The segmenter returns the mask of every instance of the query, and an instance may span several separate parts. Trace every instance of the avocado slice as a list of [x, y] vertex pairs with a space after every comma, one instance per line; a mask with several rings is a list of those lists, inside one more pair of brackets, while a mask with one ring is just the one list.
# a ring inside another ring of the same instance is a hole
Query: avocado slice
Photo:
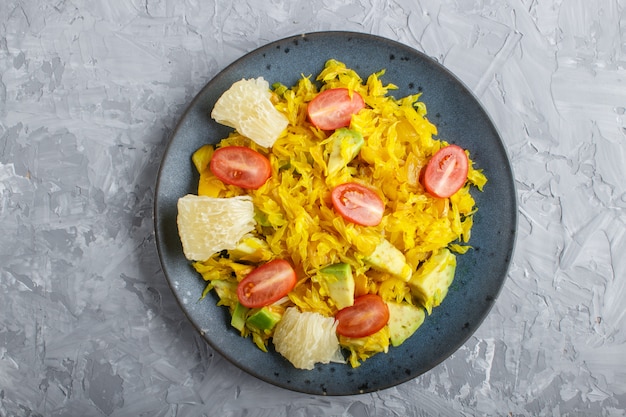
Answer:
[[406, 282], [410, 280], [412, 273], [412, 269], [407, 263], [404, 254], [387, 240], [383, 239], [377, 246], [371, 255], [364, 257], [364, 260], [377, 270], [388, 273]]
[[390, 339], [392, 346], [398, 346], [401, 344], [415, 332], [424, 321], [425, 317], [425, 313], [423, 308], [405, 303], [386, 302], [389, 310], [389, 319], [388, 324], [390, 332]]
[[408, 283], [414, 296], [421, 301], [429, 315], [433, 308], [441, 304], [446, 295], [451, 284], [454, 278], [456, 267], [456, 257], [448, 248], [443, 248], [433, 255], [423, 263], [413, 275]]
[[346, 128], [339, 128], [329, 137], [330, 154], [328, 162], [328, 175], [331, 176], [337, 173], [357, 156], [364, 143], [363, 135], [360, 132]]
[[278, 322], [282, 317], [282, 315], [272, 310], [266, 306], [258, 309], [253, 309], [246, 322], [250, 326], [263, 331], [267, 330], [271, 330]]
[[319, 270], [316, 281], [325, 286], [329, 296], [334, 302], [337, 308], [340, 309], [353, 305], [354, 301], [355, 282], [350, 265], [346, 263], [337, 263], [325, 267]]
[[246, 320], [246, 316], [250, 308], [245, 307], [241, 303], [237, 302], [233, 311], [231, 319], [231, 325], [241, 332], [245, 326]]
[[255, 236], [248, 235], [243, 237], [235, 248], [228, 251], [230, 257], [237, 260], [258, 263], [268, 261], [274, 256], [266, 241]]

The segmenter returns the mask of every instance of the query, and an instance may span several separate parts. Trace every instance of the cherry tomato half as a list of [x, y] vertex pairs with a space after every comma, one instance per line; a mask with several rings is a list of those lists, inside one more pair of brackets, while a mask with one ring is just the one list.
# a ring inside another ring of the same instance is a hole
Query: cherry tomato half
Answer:
[[227, 146], [218, 149], [214, 152], [209, 165], [210, 171], [219, 179], [225, 183], [247, 189], [256, 189], [263, 185], [271, 175], [271, 166], [269, 161], [265, 156], [250, 148], [243, 146]]
[[307, 110], [309, 119], [312, 124], [322, 130], [332, 130], [349, 126], [352, 115], [357, 113], [366, 106], [360, 94], [354, 91], [350, 92], [347, 88], [336, 88], [323, 91], [314, 98], [308, 105]]
[[460, 147], [456, 145], [450, 145], [440, 149], [437, 153], [436, 152], [425, 167], [422, 178], [423, 185], [428, 193], [436, 197], [443, 198], [450, 197], [463, 187], [467, 179], [469, 162], [465, 151]]
[[338, 323], [337, 328], [337, 333], [344, 336], [354, 338], [365, 337], [375, 333], [382, 329], [387, 323], [389, 319], [389, 310], [386, 304], [382, 298], [375, 294], [367, 294], [356, 298], [353, 305], [340, 310], [335, 316]]
[[376, 192], [358, 183], [352, 182], [338, 185], [331, 191], [331, 200], [336, 211], [345, 219], [350, 222], [366, 226], [376, 226], [381, 222], [384, 212], [384, 204], [382, 200]]
[[248, 274], [238, 285], [237, 290], [238, 301], [247, 308], [257, 308], [272, 304], [289, 293], [294, 287], [297, 281], [295, 272], [291, 265], [286, 261], [281, 259], [276, 259], [258, 267]]

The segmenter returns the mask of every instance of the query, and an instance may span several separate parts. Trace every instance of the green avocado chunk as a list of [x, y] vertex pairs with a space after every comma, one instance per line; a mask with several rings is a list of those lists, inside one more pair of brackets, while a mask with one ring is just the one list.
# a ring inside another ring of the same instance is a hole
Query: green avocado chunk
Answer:
[[263, 308], [251, 310], [251, 313], [246, 322], [250, 326], [260, 330], [271, 330], [278, 322], [283, 316], [271, 310], [267, 307], [261, 307]]
[[228, 251], [231, 258], [242, 261], [254, 262], [257, 263], [269, 261], [272, 257], [272, 253], [266, 241], [254, 236], [247, 235], [242, 238], [235, 248]]
[[425, 317], [425, 313], [423, 308], [405, 303], [386, 302], [389, 310], [389, 319], [388, 324], [390, 332], [390, 339], [392, 346], [398, 346], [401, 344], [415, 332], [424, 321]]
[[387, 240], [383, 239], [377, 246], [372, 254], [364, 258], [365, 261], [370, 264], [373, 268], [383, 272], [386, 272], [406, 282], [408, 282], [411, 277], [412, 271], [411, 267], [407, 264], [404, 254]]
[[449, 249], [445, 248], [434, 254], [419, 267], [408, 283], [413, 295], [422, 302], [429, 315], [433, 308], [438, 306], [443, 301], [454, 278], [456, 267], [456, 257]]
[[337, 173], [357, 156], [364, 143], [363, 137], [361, 133], [347, 128], [339, 128], [331, 135], [329, 145], [331, 150], [328, 162], [328, 175], [331, 176]]
[[245, 307], [240, 303], [238, 301], [233, 311], [231, 321], [231, 325], [241, 332], [245, 326], [246, 320], [246, 316], [250, 308]]
[[337, 308], [340, 309], [353, 305], [354, 301], [355, 283], [350, 265], [346, 263], [337, 263], [325, 267], [319, 270], [317, 280], [320, 284], [325, 286], [329, 296], [334, 302]]

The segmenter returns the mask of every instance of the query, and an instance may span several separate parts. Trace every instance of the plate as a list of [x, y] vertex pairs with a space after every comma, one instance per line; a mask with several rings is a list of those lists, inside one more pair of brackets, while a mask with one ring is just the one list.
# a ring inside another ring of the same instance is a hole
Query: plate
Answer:
[[[501, 138], [486, 112], [471, 92], [448, 70], [426, 55], [398, 42], [369, 34], [346, 32], [316, 32], [282, 39], [263, 46], [238, 59], [214, 77], [191, 102], [173, 133], [160, 166], [155, 195], [155, 223], [156, 243], [163, 271], [175, 296], [189, 319], [212, 348], [243, 370], [269, 383], [298, 392], [325, 395], [350, 395], [381, 390], [407, 381], [430, 370], [454, 353], [477, 329], [492, 307], [505, 281], [514, 246], [517, 222], [517, 206], [513, 175]], [[391, 93], [398, 98], [420, 92], [428, 110], [428, 117], [438, 128], [438, 137], [468, 149], [477, 167], [483, 169], [489, 180], [483, 192], [473, 192], [477, 206], [470, 244], [475, 248], [459, 258], [455, 279], [443, 304], [436, 308], [414, 335], [397, 348], [390, 347], [388, 354], [375, 355], [356, 368], [341, 364], [318, 365], [310, 371], [296, 369], [277, 352], [261, 352], [250, 339], [243, 339], [231, 325], [228, 309], [216, 306], [217, 299], [212, 292], [203, 300], [199, 300], [205, 284], [183, 255], [176, 224], [176, 205], [178, 198], [197, 191], [198, 177], [190, 159], [193, 152], [206, 143], [214, 143], [227, 136], [231, 129], [216, 123], [209, 116], [217, 98], [235, 82], [243, 78], [263, 77], [270, 83], [279, 82], [292, 87], [301, 76], [317, 75], [331, 57], [341, 61], [364, 77], [385, 68], [384, 83], [393, 83], [399, 88]]]

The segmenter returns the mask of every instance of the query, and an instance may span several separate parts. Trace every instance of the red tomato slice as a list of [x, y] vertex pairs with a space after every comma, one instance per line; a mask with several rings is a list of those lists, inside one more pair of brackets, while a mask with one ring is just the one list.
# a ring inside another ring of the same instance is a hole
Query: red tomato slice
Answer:
[[384, 204], [382, 200], [376, 192], [358, 183], [351, 182], [338, 185], [332, 190], [331, 197], [334, 208], [345, 219], [350, 222], [366, 226], [376, 226], [381, 222], [384, 211]]
[[430, 160], [426, 166], [422, 178], [423, 184], [427, 192], [436, 197], [443, 198], [450, 197], [463, 187], [467, 179], [469, 162], [465, 151], [460, 147], [456, 145], [449, 145], [439, 150]]
[[360, 94], [354, 91], [352, 93], [346, 88], [336, 88], [323, 91], [314, 98], [308, 105], [307, 110], [309, 119], [312, 124], [322, 130], [332, 130], [349, 126], [352, 115], [357, 113], [366, 106]]
[[227, 146], [216, 150], [211, 158], [209, 167], [211, 172], [219, 179], [225, 183], [247, 189], [256, 189], [263, 185], [271, 175], [271, 166], [269, 161], [265, 156], [250, 148], [243, 146]]
[[294, 287], [297, 281], [295, 272], [291, 265], [286, 261], [281, 259], [276, 259], [258, 267], [248, 274], [238, 285], [237, 290], [238, 301], [247, 308], [257, 308], [272, 304], [289, 293]]
[[375, 294], [367, 294], [356, 298], [353, 305], [342, 309], [334, 316], [338, 323], [337, 328], [337, 333], [344, 336], [354, 338], [365, 337], [375, 333], [382, 329], [387, 323], [389, 319], [389, 311], [387, 306], [381, 297]]

